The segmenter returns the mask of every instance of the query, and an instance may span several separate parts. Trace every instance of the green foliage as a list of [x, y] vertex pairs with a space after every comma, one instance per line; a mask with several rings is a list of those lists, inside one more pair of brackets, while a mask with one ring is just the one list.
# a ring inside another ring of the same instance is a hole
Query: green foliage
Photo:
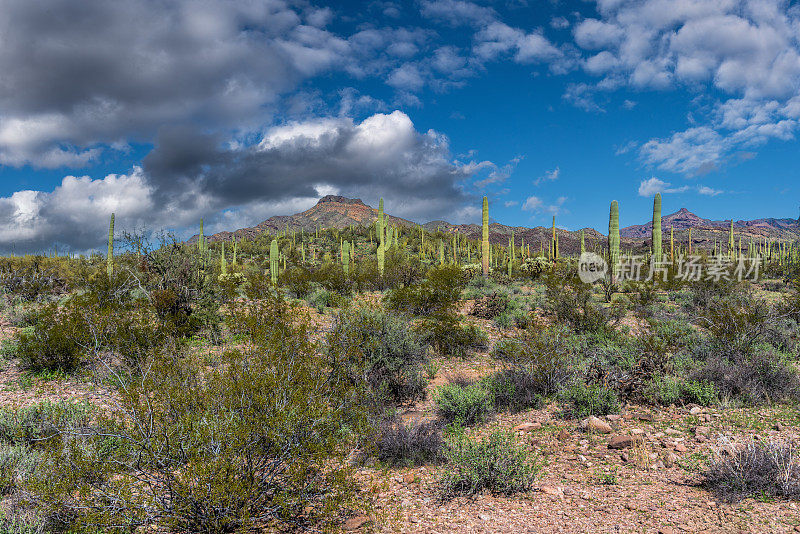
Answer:
[[489, 391], [479, 383], [465, 385], [451, 383], [442, 386], [436, 390], [434, 399], [436, 404], [438, 414], [444, 421], [461, 426], [469, 426], [484, 421], [491, 412], [493, 400]]
[[454, 310], [466, 281], [463, 271], [458, 267], [451, 264], [430, 269], [425, 280], [419, 283], [408, 285], [392, 290], [386, 298], [386, 305], [392, 309], [413, 315], [432, 316], [442, 316], [452, 314]]
[[510, 432], [494, 432], [481, 441], [475, 441], [466, 436], [463, 431], [456, 430], [448, 441], [444, 452], [448, 465], [443, 470], [438, 482], [440, 498], [445, 500], [461, 495], [476, 495], [484, 490], [496, 494], [509, 495], [530, 490], [541, 467], [536, 461], [530, 458], [524, 446], [516, 442], [515, 437]]
[[704, 406], [709, 406], [717, 403], [718, 397], [716, 388], [714, 384], [706, 381], [692, 380], [687, 380], [683, 378], [672, 376], [665, 376], [655, 380], [650, 384], [649, 391], [649, 397], [654, 401], [664, 405], [677, 404], [679, 405], [693, 403]]
[[484, 350], [488, 347], [488, 335], [476, 325], [470, 324], [460, 325], [459, 316], [451, 315], [434, 319], [427, 319], [420, 322], [417, 327], [426, 343], [430, 344], [439, 355], [465, 358], [471, 351]]
[[569, 388], [562, 390], [559, 396], [559, 400], [563, 407], [564, 416], [572, 418], [581, 418], [593, 415], [597, 416], [618, 413], [620, 409], [619, 401], [615, 392], [609, 388], [597, 385], [587, 385], [580, 382], [575, 382]]
[[333, 365], [346, 371], [354, 382], [363, 376], [377, 397], [397, 403], [424, 398], [427, 384], [423, 376], [423, 364], [425, 360], [425, 346], [414, 330], [409, 328], [405, 319], [399, 315], [362, 307], [344, 310], [336, 316], [331, 332], [327, 336], [328, 355]]
[[491, 396], [494, 411], [508, 410], [513, 412], [517, 412], [533, 408], [541, 408], [544, 404], [544, 400], [538, 377], [532, 375], [520, 368], [513, 368], [500, 371], [484, 379], [482, 383], [489, 392]]
[[27, 481], [26, 488], [46, 513], [64, 528], [78, 529], [91, 524], [107, 532], [112, 526], [129, 531], [140, 525], [147, 530], [206, 532], [244, 531], [258, 523], [326, 526], [337, 520], [340, 509], [357, 504], [357, 484], [346, 458], [367, 428], [362, 384], [352, 386], [346, 376], [317, 352], [299, 311], [274, 297], [255, 302], [231, 304], [229, 325], [244, 341], [223, 354], [221, 365], [211, 368], [189, 354], [154, 353], [148, 363], [149, 372], [119, 389], [119, 408], [98, 416], [95, 426], [78, 436], [62, 434], [47, 441], [40, 474]]

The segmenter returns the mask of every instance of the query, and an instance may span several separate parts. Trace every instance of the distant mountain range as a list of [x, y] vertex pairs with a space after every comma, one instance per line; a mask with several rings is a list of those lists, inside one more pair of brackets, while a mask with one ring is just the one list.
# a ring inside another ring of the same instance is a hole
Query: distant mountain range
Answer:
[[[343, 228], [353, 225], [373, 224], [377, 219], [377, 209], [366, 205], [362, 200], [327, 194], [315, 206], [303, 212], [292, 215], [273, 216], [253, 227], [240, 229], [233, 232], [221, 232], [207, 237], [211, 241], [229, 241], [233, 239], [252, 239], [265, 232], [273, 234], [286, 229], [312, 231], [316, 228]], [[703, 247], [712, 245], [715, 240], [726, 242], [730, 221], [714, 221], [702, 218], [684, 208], [676, 212], [662, 217], [663, 236], [666, 243], [669, 239], [670, 228], [674, 228], [676, 242], [684, 242], [688, 237], [688, 229], [692, 227], [692, 239], [695, 246]], [[797, 220], [768, 218], [749, 221], [734, 221], [734, 228], [737, 239], [742, 238], [744, 242], [768, 239], [792, 240], [800, 238], [800, 227]], [[513, 227], [497, 223], [490, 223], [490, 242], [498, 244], [507, 244], [513, 230], [517, 246], [523, 241], [531, 246], [531, 252], [542, 249], [547, 250], [553, 229], [545, 227]], [[638, 250], [649, 245], [652, 223], [624, 227], [620, 231], [623, 247]], [[457, 232], [473, 239], [481, 239], [481, 227], [477, 224], [453, 224], [440, 220], [428, 222], [423, 225], [429, 231]], [[580, 230], [572, 231], [557, 229], [561, 253], [577, 253], [580, 245]], [[605, 235], [592, 228], [584, 228], [587, 248], [591, 249], [606, 243]], [[389, 224], [405, 227], [417, 227], [412, 221], [386, 214]], [[198, 236], [193, 236], [188, 242], [196, 242]]]

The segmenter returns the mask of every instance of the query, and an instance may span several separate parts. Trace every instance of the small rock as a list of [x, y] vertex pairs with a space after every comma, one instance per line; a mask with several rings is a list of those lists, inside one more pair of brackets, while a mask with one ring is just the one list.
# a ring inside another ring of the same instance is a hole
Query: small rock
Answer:
[[655, 419], [654, 415], [650, 413], [646, 412], [636, 414], [636, 418], [641, 421], [654, 421]]
[[666, 434], [673, 435], [680, 435], [681, 433], [680, 431], [670, 427], [669, 427], [664, 430], [664, 431]]
[[635, 429], [631, 429], [631, 434], [634, 435], [644, 435], [645, 433], [645, 431], [641, 429], [637, 428], [633, 428]]
[[698, 415], [702, 413], [702, 409], [700, 407], [696, 406], [694, 407], [692, 407], [689, 412], [692, 415]]
[[624, 450], [620, 455], [620, 457], [622, 461], [627, 463], [629, 460], [629, 456], [626, 451], [625, 453]]
[[539, 490], [545, 494], [559, 497], [563, 499], [563, 494], [562, 490], [558, 487], [548, 486], [539, 486]]
[[619, 421], [621, 418], [621, 416], [617, 414], [610, 414], [606, 416], [606, 419], [613, 422], [615, 421]]
[[774, 429], [778, 431], [783, 431], [784, 429], [784, 425], [781, 423], [779, 422], [774, 425]]
[[696, 436], [706, 436], [710, 433], [710, 428], [706, 426], [696, 426], [693, 431]]
[[612, 449], [623, 449], [628, 448], [632, 446], [634, 442], [634, 438], [632, 436], [622, 435], [614, 435], [609, 442], [608, 447]]
[[677, 452], [684, 453], [688, 452], [688, 448], [682, 443], [678, 443], [674, 446], [674, 450]]
[[591, 431], [606, 434], [611, 433], [613, 430], [609, 424], [594, 416], [589, 416], [582, 424], [589, 431]]
[[413, 473], [408, 473], [403, 477], [403, 481], [407, 484], [410, 484], [415, 482], [419, 478]]
[[556, 436], [559, 441], [565, 441], [570, 439], [571, 438], [570, 433], [565, 430], [566, 429], [561, 429]]
[[666, 527], [662, 527], [658, 530], [658, 534], [673, 534], [675, 533], [674, 529], [668, 526], [664, 526]]
[[527, 422], [521, 424], [514, 427], [513, 430], [517, 432], [522, 432], [526, 433], [541, 428], [542, 424], [539, 422]]
[[479, 514], [478, 516], [481, 520], [485, 521], [489, 521], [491, 518], [489, 515], [485, 514]]
[[661, 469], [665, 468], [665, 465], [663, 461], [659, 460], [655, 462], [652, 467], [655, 469]]
[[679, 457], [675, 454], [670, 452], [666, 455], [664, 459], [664, 463], [666, 467], [672, 467], [679, 459]]
[[371, 521], [367, 516], [363, 515], [359, 515], [350, 518], [346, 520], [344, 526], [345, 530], [353, 531], [359, 529]]

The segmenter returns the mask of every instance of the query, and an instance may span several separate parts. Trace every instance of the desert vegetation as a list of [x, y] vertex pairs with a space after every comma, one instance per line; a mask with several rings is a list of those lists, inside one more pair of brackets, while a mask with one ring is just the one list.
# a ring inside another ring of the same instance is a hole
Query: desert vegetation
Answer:
[[[582, 523], [618, 487], [646, 493], [653, 484], [683, 497], [726, 507], [712, 515], [753, 529], [788, 530], [800, 524], [798, 517], [784, 514], [800, 495], [800, 460], [797, 453], [800, 389], [800, 250], [791, 242], [742, 242], [732, 227], [710, 249], [661, 237], [661, 196], [654, 201], [652, 241], [641, 254], [645, 268], [661, 267], [648, 281], [626, 278], [619, 229], [620, 205], [611, 203], [608, 241], [587, 243], [581, 231], [580, 251], [604, 257], [609, 271], [593, 283], [582, 281], [579, 257], [561, 251], [554, 221], [550, 243], [490, 243], [488, 204], [484, 198], [481, 240], [455, 233], [389, 224], [381, 203], [374, 223], [340, 228], [292, 228], [251, 239], [210, 239], [202, 233], [189, 243], [165, 235], [152, 243], [142, 235], [116, 234], [111, 216], [107, 254], [86, 256], [33, 255], [1, 258], [3, 401], [0, 411], [0, 533], [77, 532], [407, 531], [446, 528], [435, 517], [460, 505], [474, 522], [491, 513], [474, 506], [513, 507], [539, 525], [558, 510], [571, 509], [576, 531], [602, 531]], [[691, 530], [703, 516], [635, 512], [644, 505], [633, 500], [617, 519], [629, 530]], [[687, 280], [674, 261], [696, 253], [703, 264], [759, 262], [758, 279], [708, 276]]]

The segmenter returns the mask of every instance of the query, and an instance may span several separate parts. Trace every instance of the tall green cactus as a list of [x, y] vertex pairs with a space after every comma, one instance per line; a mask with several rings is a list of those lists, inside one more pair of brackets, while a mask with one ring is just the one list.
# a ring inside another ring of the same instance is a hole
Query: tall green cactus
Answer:
[[733, 259], [735, 256], [735, 248], [734, 231], [733, 220], [731, 220], [730, 223], [729, 235], [728, 248], [728, 253], [730, 258]]
[[378, 215], [378, 219], [376, 223], [376, 229], [378, 233], [379, 241], [377, 252], [377, 263], [379, 276], [383, 276], [385, 264], [385, 253], [386, 249], [384, 225], [384, 205], [383, 198], [380, 197]]
[[342, 255], [341, 259], [344, 272], [346, 276], [349, 276], [350, 271], [350, 267], [351, 249], [349, 241], [344, 241], [342, 245]]
[[581, 229], [580, 236], [580, 251], [581, 255], [585, 253], [586, 252], [585, 245], [585, 236], [584, 231], [585, 230]]
[[198, 242], [198, 249], [201, 254], [202, 255], [205, 251], [205, 245], [204, 226], [204, 222], [202, 218], [201, 217], [200, 224], [200, 230]]
[[652, 247], [653, 261], [657, 263], [662, 262], [662, 220], [661, 216], [662, 202], [661, 193], [656, 193], [653, 206], [652, 233]]
[[271, 280], [273, 285], [277, 285], [277, 280], [279, 265], [279, 255], [278, 244], [277, 239], [273, 239], [270, 246], [270, 272]]
[[620, 255], [619, 213], [618, 202], [615, 200], [611, 203], [610, 210], [608, 236], [609, 262], [609, 268], [612, 280], [616, 280], [616, 274], [618, 270]]
[[114, 233], [115, 215], [116, 214], [112, 213], [110, 219], [109, 231], [108, 238], [108, 248], [106, 262], [107, 260], [107, 274], [110, 279], [113, 275], [114, 259]]
[[227, 264], [225, 254], [225, 243], [223, 240], [222, 245], [221, 253], [220, 266], [221, 274], [223, 275], [227, 275]]
[[670, 262], [674, 264], [674, 251], [675, 253], [674, 246], [674, 226], [671, 226], [670, 231]]
[[482, 256], [482, 270], [483, 276], [488, 276], [489, 272], [490, 259], [489, 234], [489, 226], [488, 199], [485, 195], [483, 198], [482, 211], [482, 240], [481, 244]]
[[444, 265], [445, 261], [445, 248], [443, 240], [439, 240], [439, 265]]

